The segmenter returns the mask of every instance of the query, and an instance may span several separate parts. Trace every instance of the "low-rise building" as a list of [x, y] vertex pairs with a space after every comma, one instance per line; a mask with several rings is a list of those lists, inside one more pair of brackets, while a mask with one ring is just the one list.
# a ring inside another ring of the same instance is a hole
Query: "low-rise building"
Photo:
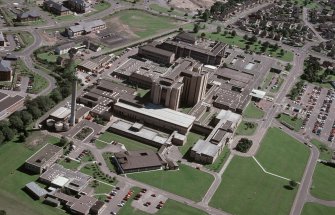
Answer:
[[84, 0], [68, 0], [68, 5], [71, 11], [72, 10], [73, 12], [80, 13], [84, 13], [88, 11], [89, 11], [90, 7], [90, 4]]
[[160, 169], [164, 166], [166, 165], [166, 163], [159, 154], [150, 150], [141, 150], [137, 151], [128, 151], [115, 153], [115, 162], [117, 167], [117, 171], [121, 174], [129, 173], [134, 172], [146, 171]]
[[26, 184], [25, 188], [27, 192], [31, 195], [32, 195], [33, 198], [38, 199], [42, 198], [48, 194], [48, 192], [44, 189], [39, 186], [39, 185], [34, 182], [29, 182], [31, 183]]
[[41, 18], [40, 14], [36, 11], [28, 11], [21, 13], [17, 15], [16, 20], [19, 22], [36, 21], [40, 19]]
[[70, 49], [75, 47], [75, 43], [73, 42], [69, 42], [71, 43], [67, 43], [56, 47], [54, 51], [56, 54], [60, 55], [68, 53], [68, 52]]
[[68, 37], [72, 38], [75, 37], [92, 33], [102, 30], [106, 28], [106, 24], [104, 21], [100, 20], [92, 20], [94, 21], [83, 22], [79, 22], [77, 23], [73, 26], [71, 26], [65, 29], [65, 31]]
[[0, 81], [11, 81], [12, 79], [12, 71], [11, 62], [7, 60], [0, 60]]
[[0, 31], [0, 47], [5, 47], [6, 46], [6, 42], [5, 38], [2, 31], [1, 33]]
[[70, 10], [68, 8], [64, 7], [62, 3], [58, 2], [57, 2], [54, 0], [46, 0], [45, 2], [44, 0], [43, 6], [44, 10], [46, 10], [54, 14], [59, 15], [66, 15], [70, 14]]
[[63, 148], [51, 144], [47, 144], [29, 158], [25, 161], [24, 167], [28, 170], [34, 173], [41, 173], [56, 162], [63, 154]]

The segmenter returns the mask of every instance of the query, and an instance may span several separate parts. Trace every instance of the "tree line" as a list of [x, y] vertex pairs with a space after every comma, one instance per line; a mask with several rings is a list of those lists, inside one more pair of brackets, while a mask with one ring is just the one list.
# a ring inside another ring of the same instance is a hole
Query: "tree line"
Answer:
[[25, 138], [29, 136], [29, 132], [28, 129], [31, 124], [52, 108], [58, 103], [71, 94], [71, 81], [73, 77], [73, 72], [75, 68], [75, 65], [73, 61], [70, 61], [68, 65], [64, 68], [58, 67], [56, 71], [60, 75], [56, 75], [55, 78], [57, 82], [57, 86], [49, 95], [43, 96], [39, 96], [33, 99], [27, 99], [25, 102], [25, 109], [23, 110], [17, 111], [12, 114], [6, 119], [0, 121], [0, 144], [13, 140], [17, 135], [20, 142], [24, 142]]

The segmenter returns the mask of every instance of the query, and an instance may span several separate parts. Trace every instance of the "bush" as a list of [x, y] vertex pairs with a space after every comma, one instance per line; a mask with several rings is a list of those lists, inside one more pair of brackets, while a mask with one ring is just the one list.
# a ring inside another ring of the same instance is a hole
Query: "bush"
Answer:
[[245, 153], [249, 150], [253, 143], [252, 140], [250, 140], [246, 138], [241, 138], [236, 147], [235, 146], [235, 150], [239, 151], [240, 152]]

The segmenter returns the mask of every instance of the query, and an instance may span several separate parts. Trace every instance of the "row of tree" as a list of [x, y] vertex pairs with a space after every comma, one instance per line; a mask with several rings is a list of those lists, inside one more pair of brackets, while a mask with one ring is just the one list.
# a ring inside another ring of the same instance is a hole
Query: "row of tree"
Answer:
[[304, 72], [301, 77], [302, 79], [307, 81], [310, 82], [317, 82], [321, 83], [328, 80], [327, 79], [327, 78], [332, 75], [335, 75], [335, 70], [327, 68], [322, 73], [322, 67], [320, 63], [318, 58], [312, 56], [308, 56], [310, 57], [305, 61], [305, 67]]

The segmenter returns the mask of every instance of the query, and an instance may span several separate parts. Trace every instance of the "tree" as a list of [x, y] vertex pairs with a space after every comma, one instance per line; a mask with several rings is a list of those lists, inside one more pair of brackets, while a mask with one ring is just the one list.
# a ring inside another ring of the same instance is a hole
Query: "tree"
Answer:
[[246, 50], [249, 50], [250, 49], [250, 45], [248, 43], [246, 46]]
[[21, 112], [21, 119], [23, 122], [25, 126], [26, 126], [32, 123], [33, 119], [33, 118], [32, 114], [25, 110], [24, 110], [22, 111]]
[[50, 97], [55, 103], [56, 103], [60, 102], [63, 98], [61, 92], [57, 89], [55, 89], [51, 92]]
[[199, 31], [200, 26], [199, 23], [195, 23], [193, 28], [193, 32], [196, 33], [200, 32]]
[[57, 145], [61, 147], [62, 147], [66, 146], [69, 142], [67, 138], [64, 136], [62, 136], [58, 144]]
[[247, 34], [246, 33], [243, 37], [243, 38], [246, 42], [249, 38]]
[[257, 37], [254, 35], [248, 40], [253, 43], [257, 42]]
[[202, 14], [201, 18], [202, 18], [204, 22], [207, 22], [210, 16], [210, 13], [208, 9], [206, 9]]
[[298, 184], [296, 181], [292, 180], [291, 181], [290, 179], [289, 184], [292, 188], [295, 188]]
[[292, 67], [293, 66], [289, 63], [285, 66], [285, 70], [290, 71]]
[[231, 34], [234, 38], [236, 35], [236, 31], [234, 29], [231, 33]]
[[238, 151], [245, 153], [249, 150], [253, 143], [252, 140], [250, 140], [246, 138], [241, 138], [236, 147], [234, 148]]
[[41, 110], [36, 106], [30, 106], [32, 107], [28, 107], [27, 110], [32, 115], [34, 119], [38, 119], [42, 114]]
[[0, 215], [6, 215], [7, 214], [5, 210], [0, 210]]
[[203, 31], [201, 34], [201, 38], [204, 39], [206, 35]]
[[2, 132], [4, 136], [6, 141], [9, 141], [13, 139], [15, 135], [16, 132], [12, 129], [8, 127], [3, 127], [2, 130]]
[[217, 26], [216, 30], [216, 34], [217, 32], [219, 34], [222, 30], [221, 26]]
[[284, 50], [282, 48], [280, 51], [280, 55], [283, 56], [284, 54]]
[[0, 144], [1, 144], [5, 141], [5, 137], [3, 133], [2, 132], [1, 130], [0, 132]]
[[9, 123], [10, 121], [11, 127], [12, 127], [20, 131], [24, 130], [25, 127], [23, 122], [20, 117], [15, 115], [11, 115], [9, 118]]

